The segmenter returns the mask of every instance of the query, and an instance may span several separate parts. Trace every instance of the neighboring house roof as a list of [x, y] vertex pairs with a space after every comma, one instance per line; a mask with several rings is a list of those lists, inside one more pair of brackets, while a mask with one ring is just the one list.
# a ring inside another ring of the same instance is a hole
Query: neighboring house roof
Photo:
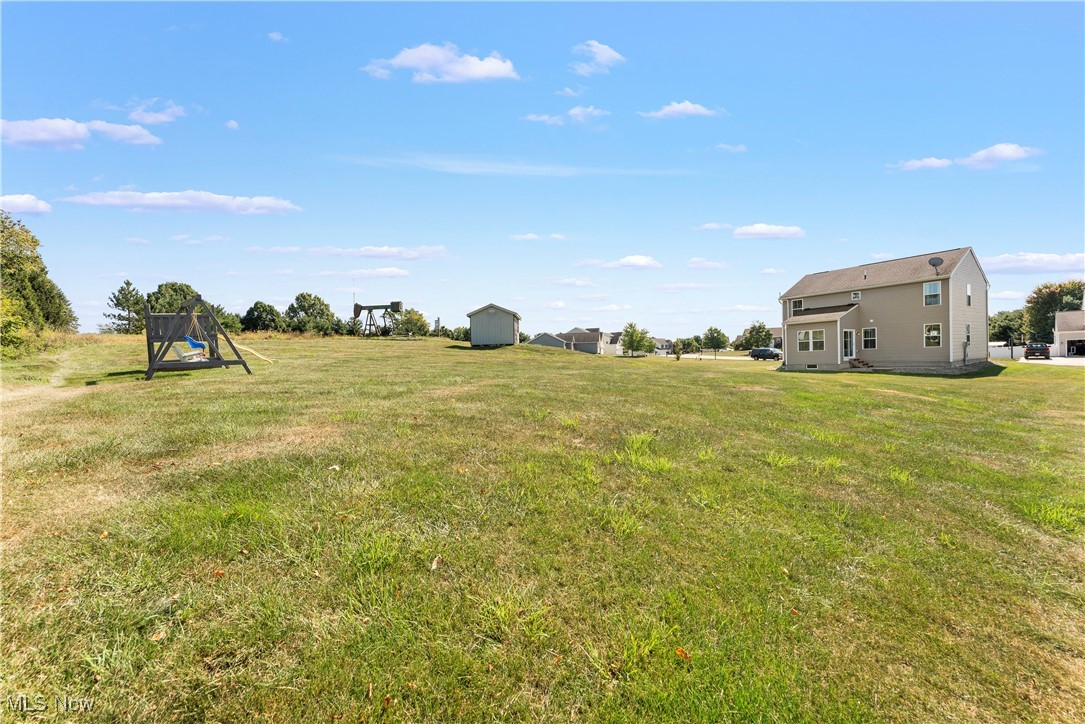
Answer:
[[1055, 332], [1085, 330], [1085, 310], [1072, 310], [1068, 311], [1057, 312], [1055, 316]]
[[[843, 269], [824, 271], [806, 275], [781, 295], [781, 299], [796, 298], [918, 281], [929, 281], [948, 277], [966, 255], [972, 252], [971, 246], [955, 249], [860, 265]], [[936, 270], [928, 263], [930, 259], [937, 256], [943, 259], [943, 264]]]
[[599, 333], [589, 333], [591, 332], [577, 333], [568, 332], [556, 335], [560, 339], [567, 342], [575, 343], [600, 343], [602, 340], [602, 335]]
[[609, 344], [620, 344], [621, 339], [622, 335], [622, 332], [614, 332], [610, 334], [610, 339]]
[[653, 342], [658, 346], [664, 346], [672, 344], [671, 340], [665, 339], [663, 338], [653, 337]]
[[564, 344], [565, 341], [556, 335], [543, 332], [545, 333], [539, 333], [528, 342], [529, 344], [533, 343], [542, 338], [548, 337]]
[[522, 319], [520, 315], [513, 311], [495, 304], [491, 303], [473, 311], [468, 313], [466, 316], [471, 317], [488, 309], [493, 308], [505, 312], [514, 316], [518, 320]]
[[841, 318], [858, 305], [853, 304], [809, 310], [804, 314], [796, 314], [782, 323], [786, 326], [798, 324], [833, 322]]

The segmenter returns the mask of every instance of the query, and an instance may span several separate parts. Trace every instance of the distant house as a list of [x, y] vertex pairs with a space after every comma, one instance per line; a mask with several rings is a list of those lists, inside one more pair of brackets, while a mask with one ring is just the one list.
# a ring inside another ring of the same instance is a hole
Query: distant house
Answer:
[[1051, 349], [1052, 356], [1078, 356], [1085, 355], [1085, 310], [1072, 310], [1055, 313], [1054, 342]]
[[670, 355], [673, 351], [673, 341], [664, 338], [652, 337], [655, 347], [655, 355]]
[[[782, 327], [770, 327], [769, 330], [772, 336], [772, 341], [771, 346], [778, 349], [782, 349], [783, 339], [783, 331]], [[750, 328], [746, 327], [742, 332], [733, 342], [733, 346], [737, 349], [741, 346], [742, 339], [748, 334]]]
[[845, 369], [849, 367], [906, 368], [954, 367], [988, 359], [987, 289], [989, 285], [973, 249], [966, 247], [930, 254], [925, 254], [806, 275], [781, 296], [784, 334], [784, 369]]
[[561, 349], [567, 349], [567, 343], [562, 339], [555, 335], [548, 333], [540, 333], [530, 340], [527, 344], [551, 347]]
[[[567, 332], [558, 334], [542, 333], [528, 343], [546, 346], [557, 347], [592, 354], [620, 354], [620, 333], [611, 333], [603, 332], [598, 328], [586, 328], [575, 327]], [[618, 341], [614, 341], [616, 334]]]
[[514, 345], [519, 343], [519, 324], [522, 318], [518, 313], [491, 303], [473, 311], [467, 314], [470, 321], [471, 341], [471, 346], [485, 346]]

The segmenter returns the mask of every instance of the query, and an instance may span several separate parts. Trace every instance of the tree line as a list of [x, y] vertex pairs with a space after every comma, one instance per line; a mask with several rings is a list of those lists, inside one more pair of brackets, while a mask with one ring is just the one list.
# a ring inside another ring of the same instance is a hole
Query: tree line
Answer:
[[1022, 308], [999, 312], [990, 317], [989, 331], [990, 341], [1020, 344], [1027, 342], [1041, 342], [1051, 344], [1054, 340], [1054, 321], [1056, 312], [1081, 310], [1085, 293], [1085, 282], [1078, 280], [1039, 284], [1028, 296]]
[[40, 348], [47, 342], [42, 331], [73, 332], [77, 329], [77, 318], [68, 299], [51, 278], [39, 252], [40, 241], [20, 222], [4, 211], [0, 211], [0, 348], [4, 357], [12, 358]]
[[[228, 332], [293, 332], [329, 336], [336, 335], [359, 336], [363, 330], [358, 319], [343, 319], [336, 316], [329, 304], [318, 295], [302, 291], [282, 313], [268, 302], [257, 301], [243, 314], [232, 313], [217, 305], [210, 305], [222, 327]], [[104, 314], [108, 321], [99, 328], [102, 333], [129, 334], [141, 334], [144, 330], [145, 301], [152, 314], [176, 312], [182, 303], [198, 293], [192, 286], [181, 282], [164, 282], [145, 296], [128, 279], [109, 297], [107, 305], [111, 311]], [[466, 328], [431, 330], [431, 325], [417, 309], [409, 308], [394, 317], [389, 325], [382, 329], [382, 333], [406, 336], [428, 336], [432, 333], [454, 339], [469, 341], [470, 331]]]

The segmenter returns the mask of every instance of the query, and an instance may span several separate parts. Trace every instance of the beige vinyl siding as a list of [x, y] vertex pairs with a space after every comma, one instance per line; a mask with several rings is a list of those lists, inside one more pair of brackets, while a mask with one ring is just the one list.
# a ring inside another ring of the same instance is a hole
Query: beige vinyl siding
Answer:
[[[980, 267], [973, 254], [969, 253], [963, 258], [954, 271], [949, 284], [949, 301], [952, 306], [952, 322], [943, 344], [950, 344], [953, 363], [960, 364], [964, 359], [964, 342], [968, 324], [971, 328], [971, 343], [968, 350], [968, 362], [980, 361], [988, 357], [988, 324], [987, 283]], [[971, 285], [972, 306], [967, 306], [967, 289]]]
[[517, 321], [513, 315], [493, 307], [489, 307], [480, 311], [470, 318], [471, 346], [510, 345], [518, 343], [518, 326]]
[[[818, 365], [818, 369], [838, 369], [842, 366], [838, 363], [840, 339], [838, 333], [838, 323], [834, 321], [822, 321], [807, 324], [795, 323], [789, 324], [784, 330], [784, 337], [785, 365], [786, 369], [806, 369], [807, 365], [814, 364]], [[803, 331], [824, 330], [825, 350], [798, 351], [798, 332]]]

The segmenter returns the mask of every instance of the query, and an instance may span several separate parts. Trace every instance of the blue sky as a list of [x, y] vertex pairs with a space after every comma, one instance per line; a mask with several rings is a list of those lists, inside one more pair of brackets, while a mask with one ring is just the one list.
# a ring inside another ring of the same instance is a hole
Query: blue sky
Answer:
[[778, 296], [805, 273], [969, 245], [976, 249], [991, 281], [991, 311], [1016, 308], [1038, 282], [1082, 277], [1085, 260], [1085, 84], [1082, 4], [319, 4], [4, 4], [2, 9], [3, 204], [37, 233], [51, 274], [74, 303], [83, 331], [97, 330], [109, 295], [127, 278], [145, 292], [168, 280], [189, 282], [207, 298], [241, 314], [257, 299], [284, 308], [299, 291], [318, 293], [344, 318], [353, 304], [401, 300], [450, 327], [467, 324], [466, 313], [491, 301], [520, 311], [526, 332], [562, 331], [576, 325], [616, 330], [633, 320], [660, 337], [688, 336], [715, 324], [732, 336], [754, 319], [779, 324]]

